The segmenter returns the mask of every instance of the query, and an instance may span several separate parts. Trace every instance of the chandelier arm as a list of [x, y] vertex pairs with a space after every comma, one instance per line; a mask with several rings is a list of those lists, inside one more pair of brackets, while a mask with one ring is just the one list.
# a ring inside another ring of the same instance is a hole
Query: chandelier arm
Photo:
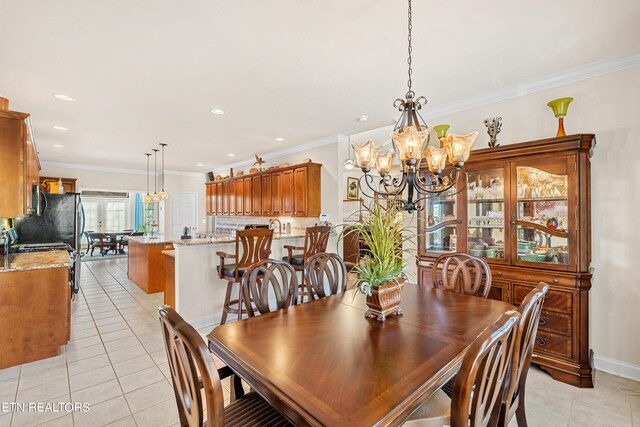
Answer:
[[460, 170], [456, 168], [443, 177], [437, 174], [429, 174], [429, 181], [426, 180], [426, 174], [424, 178], [418, 178], [415, 182], [416, 191], [423, 195], [431, 194], [438, 195], [450, 189], [455, 186], [460, 175]]
[[[364, 181], [369, 189], [374, 192], [374, 194], [385, 197], [395, 197], [402, 193], [407, 184], [406, 176], [403, 176], [401, 180], [398, 181], [397, 178], [392, 178], [388, 175], [380, 179], [377, 189], [372, 186], [372, 184], [375, 178], [368, 172], [364, 172], [363, 176], [361, 178], [361, 189], [364, 190], [362, 183], [363, 178], [365, 178]], [[392, 187], [394, 189], [388, 192], [388, 187]], [[383, 192], [379, 187], [384, 187], [385, 189]]]

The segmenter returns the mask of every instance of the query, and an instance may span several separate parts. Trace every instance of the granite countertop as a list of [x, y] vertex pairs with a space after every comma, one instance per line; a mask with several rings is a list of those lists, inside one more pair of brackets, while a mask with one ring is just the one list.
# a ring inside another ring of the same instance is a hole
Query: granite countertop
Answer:
[[173, 243], [174, 240], [167, 237], [163, 235], [158, 235], [156, 236], [133, 236], [129, 237], [128, 241], [135, 241], [142, 244], [166, 244]]
[[[186, 239], [182, 240], [173, 240], [173, 243], [178, 246], [183, 246], [204, 245], [209, 244], [230, 243], [235, 242], [235, 237], [226, 235], [224, 236], [211, 236], [199, 238]], [[303, 238], [306, 236], [303, 234], [284, 234], [280, 236], [278, 234], [274, 234], [273, 240], [279, 240], [296, 239]]]
[[161, 253], [167, 256], [175, 258], [175, 250], [164, 250], [166, 251], [161, 251]]
[[8, 272], [32, 270], [37, 269], [53, 268], [70, 267], [71, 261], [68, 252], [64, 250], [51, 251], [24, 253], [17, 253], [8, 255], [8, 268], [5, 267], [5, 260], [6, 256], [0, 256], [0, 273]]

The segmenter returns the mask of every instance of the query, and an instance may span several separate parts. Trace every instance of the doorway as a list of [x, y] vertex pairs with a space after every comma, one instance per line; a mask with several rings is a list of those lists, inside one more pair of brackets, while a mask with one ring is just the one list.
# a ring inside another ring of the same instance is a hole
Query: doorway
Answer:
[[171, 208], [170, 222], [171, 226], [171, 236], [178, 236], [183, 234], [183, 230], [188, 227], [192, 235], [197, 232], [197, 192], [171, 192], [170, 198]]

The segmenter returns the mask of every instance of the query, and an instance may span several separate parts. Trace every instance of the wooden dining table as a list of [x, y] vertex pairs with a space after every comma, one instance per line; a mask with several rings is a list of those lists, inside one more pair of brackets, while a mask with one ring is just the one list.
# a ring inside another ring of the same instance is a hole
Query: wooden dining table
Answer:
[[330, 426], [399, 426], [457, 372], [467, 348], [480, 332], [513, 307], [506, 303], [406, 283], [403, 290], [401, 307], [404, 315], [391, 317], [382, 322], [364, 316], [365, 307], [363, 295], [349, 292], [217, 327], [208, 334], [209, 349], [230, 367], [295, 425]]

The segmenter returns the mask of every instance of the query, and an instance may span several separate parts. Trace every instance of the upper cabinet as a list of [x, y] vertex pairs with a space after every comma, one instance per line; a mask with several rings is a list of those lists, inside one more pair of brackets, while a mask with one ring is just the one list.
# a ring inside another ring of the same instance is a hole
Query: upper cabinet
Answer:
[[307, 163], [290, 167], [273, 169], [255, 174], [207, 183], [207, 215], [279, 216], [315, 217], [320, 215], [321, 209], [320, 199], [321, 195], [321, 164], [311, 163]]
[[35, 212], [39, 199], [39, 178], [40, 164], [28, 121], [29, 115], [8, 110], [8, 101], [0, 97], [0, 178], [2, 182], [0, 189], [0, 217], [18, 217]]

